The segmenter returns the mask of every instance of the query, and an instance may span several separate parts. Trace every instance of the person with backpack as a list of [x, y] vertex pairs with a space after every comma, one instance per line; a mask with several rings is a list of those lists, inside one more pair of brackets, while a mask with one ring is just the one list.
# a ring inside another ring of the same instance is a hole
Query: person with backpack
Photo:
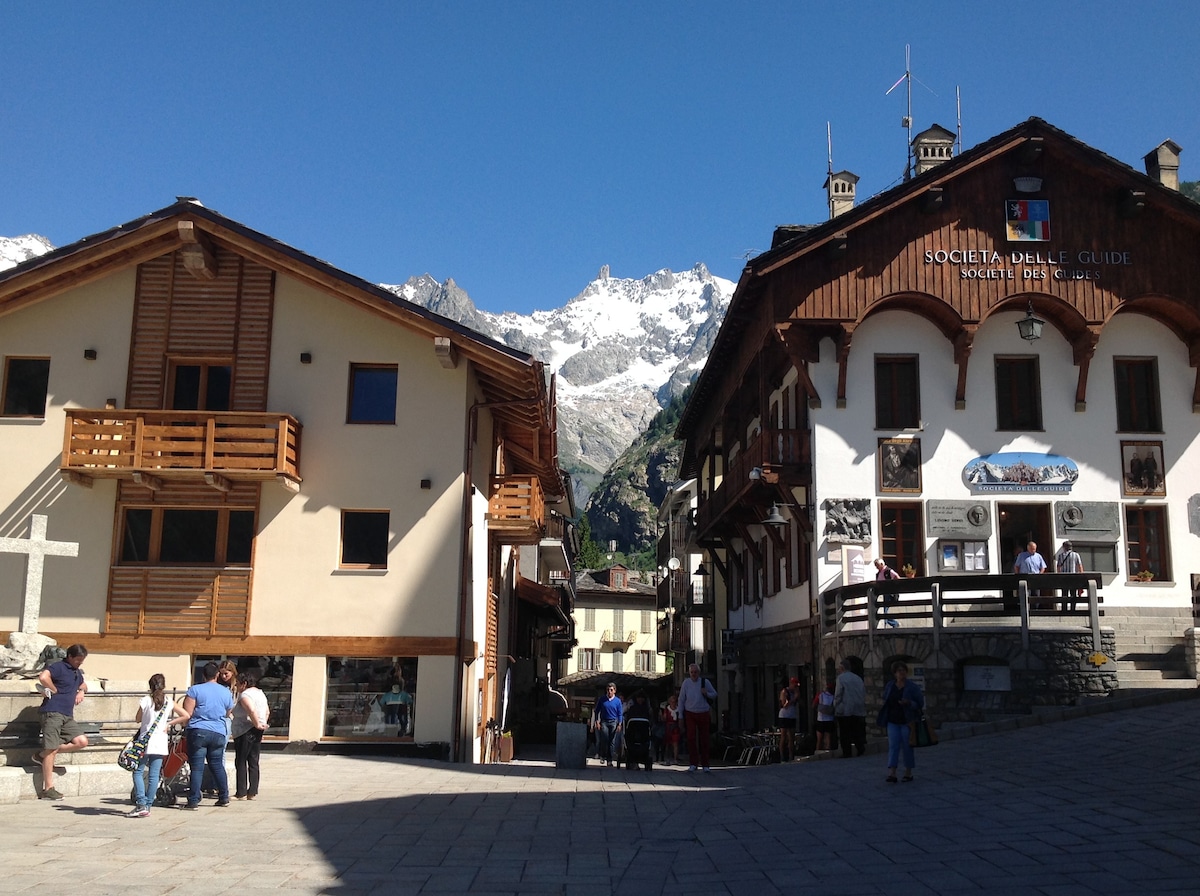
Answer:
[[[883, 623], [889, 627], [898, 627], [898, 621], [888, 616], [888, 609], [889, 599], [897, 597], [895, 592], [888, 593], [881, 590], [878, 594], [880, 613]], [[876, 581], [883, 581], [894, 580], [901, 578], [900, 574], [889, 566], [882, 558], [875, 558], [874, 563], [876, 570]]]
[[[1074, 551], [1071, 541], [1064, 541], [1059, 552], [1055, 557], [1055, 572], [1075, 574], [1085, 572], [1079, 552]], [[1062, 607], [1064, 611], [1074, 611], [1080, 593], [1079, 589], [1069, 588], [1064, 590]]]

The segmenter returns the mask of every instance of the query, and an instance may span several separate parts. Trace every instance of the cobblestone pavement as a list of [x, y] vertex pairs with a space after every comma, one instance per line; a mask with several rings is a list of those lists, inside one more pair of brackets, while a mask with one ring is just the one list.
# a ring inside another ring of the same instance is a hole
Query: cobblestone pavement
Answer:
[[1200, 892], [1200, 699], [1184, 700], [957, 740], [919, 751], [915, 782], [886, 785], [883, 756], [689, 773], [679, 768], [557, 770], [547, 763], [522, 762], [479, 769], [423, 761], [268, 753], [263, 758], [263, 790], [259, 800], [191, 811], [156, 808], [148, 819], [126, 819], [123, 800], [101, 796], [0, 806], [0, 893], [57, 891], [86, 894], [241, 894], [263, 890], [310, 894], [406, 893], [753, 894], [834, 894], [1027, 893], [1047, 895]]

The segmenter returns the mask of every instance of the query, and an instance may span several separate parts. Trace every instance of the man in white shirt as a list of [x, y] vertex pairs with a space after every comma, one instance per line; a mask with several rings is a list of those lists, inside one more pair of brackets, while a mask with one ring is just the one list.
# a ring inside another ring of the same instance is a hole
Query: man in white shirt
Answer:
[[694, 663], [689, 666], [689, 677], [682, 682], [679, 694], [679, 705], [684, 714], [688, 750], [690, 762], [689, 772], [696, 772], [698, 762], [705, 772], [710, 772], [710, 748], [711, 710], [709, 701], [717, 698], [717, 692], [707, 679], [701, 679], [699, 666]]

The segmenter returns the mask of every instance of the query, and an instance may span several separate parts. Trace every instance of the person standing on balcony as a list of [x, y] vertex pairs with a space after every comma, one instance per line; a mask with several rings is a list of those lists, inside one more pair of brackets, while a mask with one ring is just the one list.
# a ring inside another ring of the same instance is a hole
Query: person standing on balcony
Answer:
[[[1037, 550], [1037, 543], [1031, 540], [1027, 543], [1026, 550], [1019, 554], [1014, 563], [1013, 572], [1017, 574], [1040, 574], [1045, 573], [1048, 567], [1043, 557]], [[1041, 601], [1031, 601], [1031, 609], [1044, 609]], [[1041, 591], [1030, 591], [1030, 597], [1041, 597]]]
[[689, 666], [688, 678], [683, 681], [680, 689], [679, 700], [686, 724], [687, 747], [690, 761], [689, 772], [696, 772], [698, 762], [705, 772], [710, 772], [710, 759], [711, 701], [717, 700], [717, 692], [707, 679], [701, 679], [699, 666], [694, 663]]

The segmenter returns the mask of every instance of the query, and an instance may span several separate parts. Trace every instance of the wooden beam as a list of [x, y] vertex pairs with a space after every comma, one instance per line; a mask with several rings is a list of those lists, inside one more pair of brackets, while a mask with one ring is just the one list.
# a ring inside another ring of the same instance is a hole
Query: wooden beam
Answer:
[[93, 484], [93, 477], [87, 475], [74, 470], [60, 470], [60, 475], [64, 481], [87, 488], [92, 488]]
[[132, 481], [152, 491], [159, 491], [163, 486], [163, 480], [159, 477], [140, 471], [134, 471], [131, 475]]
[[[45, 632], [59, 643], [85, 643], [91, 652], [122, 654], [138, 654], [225, 653], [239, 655], [344, 656], [367, 657], [412, 656], [456, 656], [457, 639], [453, 636], [437, 637], [408, 636], [384, 637], [323, 636], [313, 635], [283, 636], [198, 636], [113, 634], [90, 632]], [[467, 641], [472, 651], [469, 655], [474, 656], [474, 642]]]
[[228, 493], [232, 487], [231, 481], [227, 478], [214, 472], [205, 472], [203, 475], [206, 483], [218, 491]]
[[279, 475], [276, 478], [277, 482], [287, 490], [293, 493], [299, 493], [300, 489], [300, 482], [287, 476]]
[[438, 359], [442, 367], [448, 369], [454, 369], [457, 365], [457, 352], [453, 343], [449, 337], [439, 336], [433, 338], [435, 355]]
[[184, 267], [194, 278], [211, 281], [218, 276], [217, 256], [209, 239], [198, 230], [193, 221], [185, 220], [178, 223], [178, 233], [183, 244], [179, 253]]

